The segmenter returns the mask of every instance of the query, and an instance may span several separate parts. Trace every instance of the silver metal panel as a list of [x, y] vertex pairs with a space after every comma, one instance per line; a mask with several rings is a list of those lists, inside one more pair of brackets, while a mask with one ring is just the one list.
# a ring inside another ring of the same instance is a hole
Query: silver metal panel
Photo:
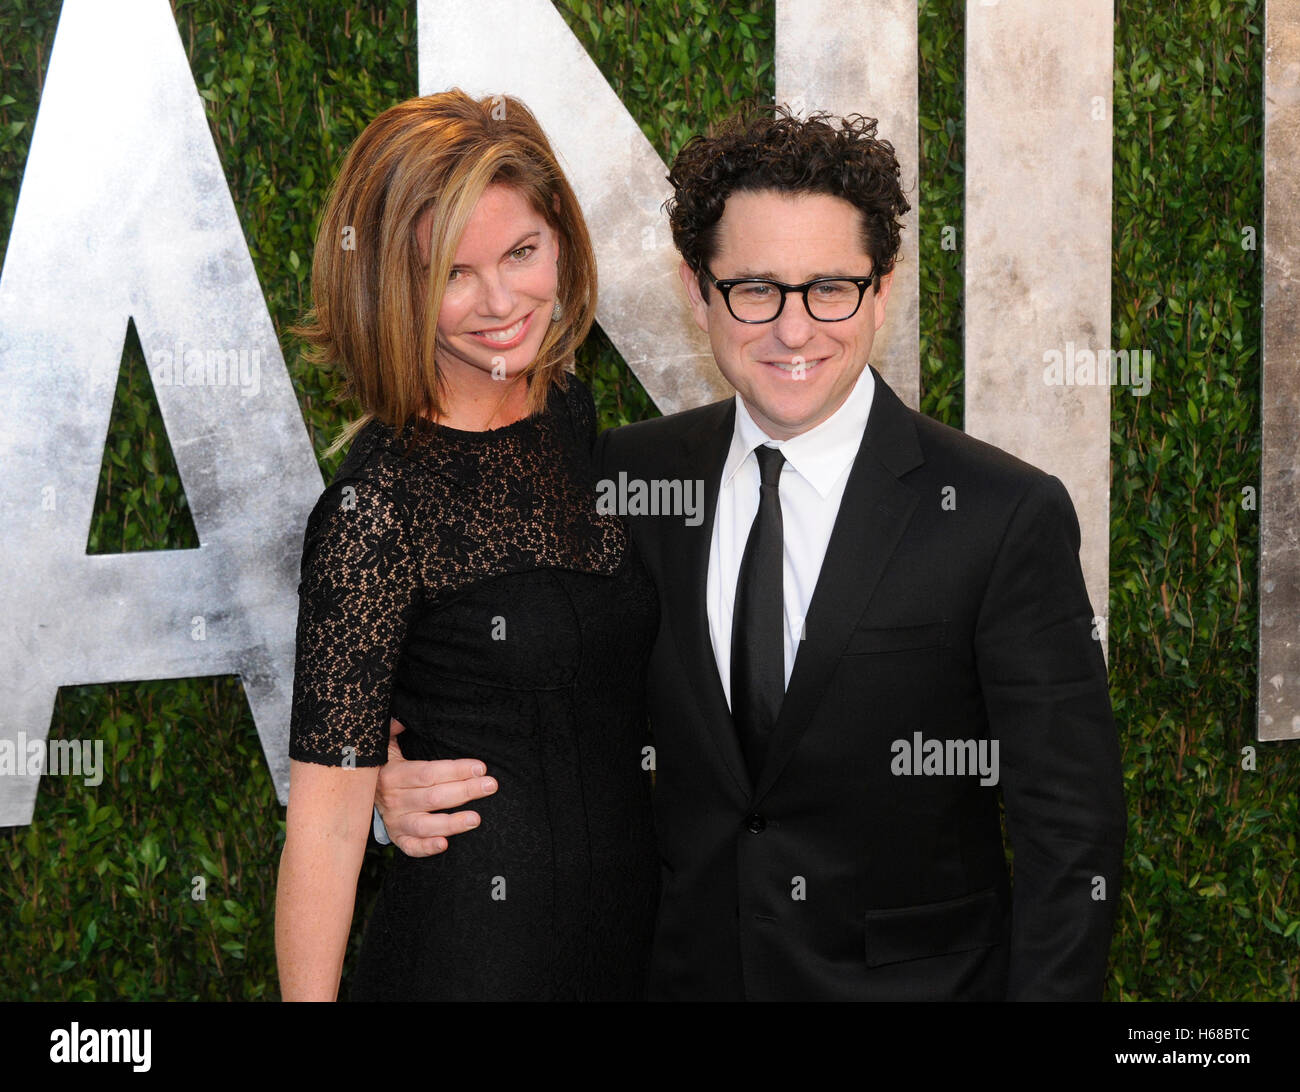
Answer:
[[1263, 287], [1262, 458], [1259, 504], [1261, 525], [1260, 596], [1259, 736], [1260, 740], [1300, 739], [1300, 485], [1297, 456], [1300, 433], [1300, 219], [1300, 13], [1300, 0], [1267, 0], [1264, 88], [1264, 283]]
[[776, 99], [803, 114], [818, 109], [841, 115], [858, 113], [878, 119], [878, 135], [893, 144], [902, 168], [902, 187], [912, 208], [905, 218], [900, 253], [890, 292], [886, 321], [874, 343], [872, 363], [904, 401], [915, 409], [919, 403], [920, 369], [919, 359], [918, 166], [919, 162], [917, 0], [877, 0], [869, 5], [839, 0], [778, 0], [776, 8]]
[[[304, 523], [323, 484], [167, 0], [66, 0], [53, 48], [0, 286], [0, 549], [7, 575], [0, 589], [0, 742], [46, 738], [59, 685], [239, 673], [281, 801], [287, 799], [287, 736], [293, 670], [298, 571]], [[134, 318], [201, 545], [198, 549], [87, 557], [86, 546], [127, 324]], [[37, 776], [0, 776], [0, 825], [25, 824], [32, 818]], [[216, 366], [234, 352], [235, 375]]]
[[[1049, 386], [1045, 376], [1056, 352], [1069, 360], [1110, 348], [1113, 0], [1083, 0], [1070, 4], [1048, 4], [1035, 0], [972, 0], [967, 5], [966, 42], [965, 368], [966, 430], [1061, 478], [1074, 500], [1082, 530], [1081, 563], [1095, 614], [1108, 614], [1109, 516], [1109, 386], [1086, 382]], [[1114, 398], [1135, 397], [1130, 389], [1116, 388]]]

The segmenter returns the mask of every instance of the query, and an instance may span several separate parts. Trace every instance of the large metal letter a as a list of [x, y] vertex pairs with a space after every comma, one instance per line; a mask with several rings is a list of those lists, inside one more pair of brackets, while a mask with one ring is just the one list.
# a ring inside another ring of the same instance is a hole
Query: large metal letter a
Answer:
[[[322, 485], [317, 466], [167, 0], [66, 0], [56, 36], [0, 286], [0, 553], [7, 565], [0, 591], [0, 743], [12, 756], [16, 742], [45, 739], [59, 685], [239, 673], [282, 800], [287, 789], [287, 732], [292, 682], [297, 573], [305, 521]], [[201, 545], [196, 549], [87, 557], [86, 546], [127, 323], [134, 317]], [[30, 823], [40, 774], [0, 776], [0, 826]]]

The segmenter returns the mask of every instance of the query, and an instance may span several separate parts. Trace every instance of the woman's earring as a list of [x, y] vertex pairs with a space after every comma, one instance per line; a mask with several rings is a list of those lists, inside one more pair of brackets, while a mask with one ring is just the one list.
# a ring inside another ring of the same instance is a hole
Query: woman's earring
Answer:
[[559, 322], [563, 314], [563, 308], [561, 303], [557, 297], [552, 313], [551, 318], [552, 323]]

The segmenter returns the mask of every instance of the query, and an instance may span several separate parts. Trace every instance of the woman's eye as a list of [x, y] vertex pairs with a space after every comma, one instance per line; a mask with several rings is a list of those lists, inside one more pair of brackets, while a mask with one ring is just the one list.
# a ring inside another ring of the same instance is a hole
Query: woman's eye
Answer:
[[532, 252], [536, 250], [536, 247], [532, 245], [525, 245], [511, 252], [511, 257], [517, 260], [523, 260], [530, 256]]

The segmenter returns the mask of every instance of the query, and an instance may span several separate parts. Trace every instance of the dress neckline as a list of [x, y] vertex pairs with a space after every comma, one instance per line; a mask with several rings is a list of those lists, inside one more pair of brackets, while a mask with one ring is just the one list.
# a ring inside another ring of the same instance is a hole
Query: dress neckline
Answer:
[[534, 423], [547, 411], [544, 407], [540, 412], [526, 415], [513, 421], [490, 429], [476, 430], [459, 429], [449, 425], [432, 422], [422, 418], [416, 420], [416, 428], [423, 433], [433, 436], [443, 432], [460, 439], [474, 440], [494, 438], [510, 433], [529, 423]]
[[541, 410], [492, 429], [480, 430], [463, 430], [448, 425], [435, 423], [418, 416], [411, 416], [403, 428], [392, 433], [395, 440], [415, 440], [425, 445], [437, 442], [440, 438], [465, 447], [484, 447], [498, 441], [513, 439], [538, 429], [545, 420], [555, 415], [561, 408], [560, 401], [564, 396], [558, 385], [552, 385], [545, 405]]
[[475, 430], [459, 429], [448, 425], [431, 422], [424, 418], [417, 417], [412, 419], [418, 432], [423, 435], [434, 436], [443, 431], [456, 439], [473, 443], [507, 436], [530, 425], [535, 426], [541, 419], [557, 409], [556, 399], [563, 395], [557, 384], [552, 383], [545, 403], [541, 409], [500, 426], [491, 429]]

